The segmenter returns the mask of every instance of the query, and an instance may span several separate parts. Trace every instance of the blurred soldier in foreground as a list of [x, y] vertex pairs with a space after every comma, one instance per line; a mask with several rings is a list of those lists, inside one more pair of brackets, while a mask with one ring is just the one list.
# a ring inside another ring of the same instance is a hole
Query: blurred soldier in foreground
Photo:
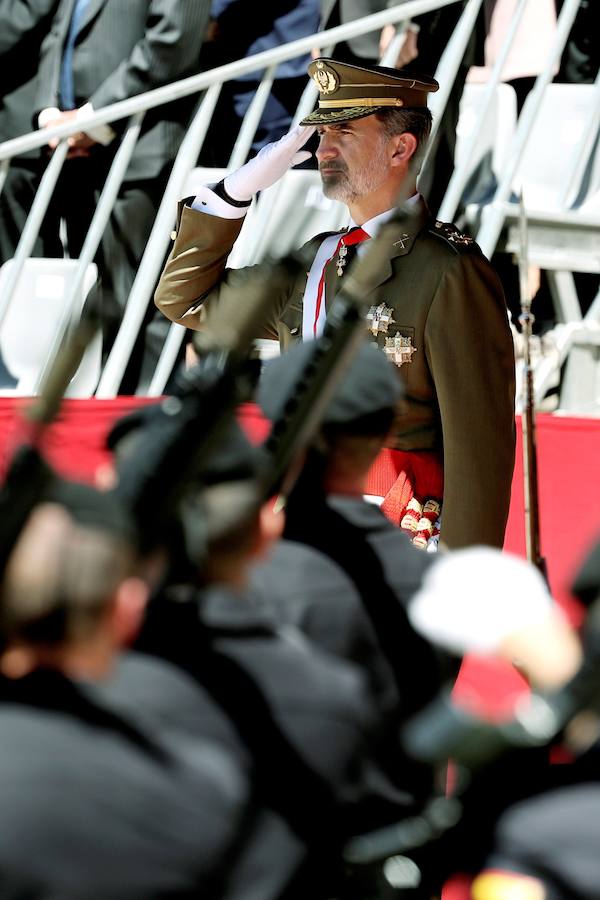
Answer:
[[[370, 688], [388, 726], [386, 741], [390, 790], [404, 791], [406, 815], [414, 815], [433, 794], [433, 770], [407, 757], [398, 739], [400, 727], [434, 697], [453, 672], [431, 645], [443, 646], [458, 658], [468, 651], [517, 659], [536, 683], [549, 686], [551, 674], [559, 672], [559, 655], [569, 635], [538, 572], [524, 562], [484, 547], [438, 555], [420, 554], [374, 505], [363, 498], [367, 473], [392, 426], [401, 388], [392, 367], [375, 348], [367, 344], [360, 349], [333, 397], [286, 507], [285, 539], [275, 546], [272, 557], [253, 571], [252, 584], [265, 608], [279, 623], [294, 623], [319, 645], [340, 656], [352, 659], [368, 672]], [[294, 395], [293, 386], [317, 345], [297, 346], [264, 369], [258, 399], [269, 418], [279, 420], [286, 397]]]
[[[498, 821], [485, 869], [473, 883], [473, 900], [510, 900], [521, 897], [525, 900], [594, 900], [599, 896], [600, 876], [600, 713], [600, 618], [600, 542], [592, 550], [576, 578], [572, 592], [589, 608], [583, 628], [583, 638], [586, 655], [580, 673], [587, 671], [587, 702], [578, 709], [577, 698], [586, 694], [571, 688], [572, 708], [569, 722], [559, 738], [572, 759], [569, 764], [554, 767], [554, 772], [540, 792], [510, 807]], [[568, 687], [565, 699], [569, 699]]]
[[[408, 511], [419, 518], [426, 505], [440, 505], [443, 493], [442, 539], [450, 548], [480, 543], [502, 546], [508, 511], [514, 455], [514, 357], [506, 308], [500, 283], [475, 242], [452, 225], [435, 221], [416, 189], [416, 178], [432, 123], [426, 96], [439, 87], [432, 78], [405, 75], [401, 70], [351, 65], [320, 58], [309, 65], [309, 73], [319, 87], [319, 107], [285, 138], [264, 148], [251, 162], [181, 204], [174, 246], [161, 277], [154, 300], [166, 316], [192, 329], [210, 327], [210, 309], [243, 288], [247, 270], [227, 270], [226, 261], [254, 195], [276, 183], [289, 169], [309, 155], [302, 148], [316, 127], [321, 137], [317, 154], [325, 196], [347, 204], [352, 221], [350, 231], [315, 236], [305, 248], [309, 266], [277, 293], [273, 311], [255, 336], [279, 340], [283, 349], [298, 340], [310, 341], [322, 333], [327, 312], [344, 281], [352, 252], [370, 257], [369, 239], [378, 236], [385, 249], [380, 267], [365, 278], [363, 298], [368, 328], [375, 341], [397, 367], [406, 387], [406, 404], [394, 431], [394, 446], [405, 453], [397, 487], [388, 501], [387, 510], [399, 525]], [[400, 198], [405, 201], [401, 218], [391, 225]]]
[[[3, 898], [131, 898], [220, 896], [228, 854], [237, 834], [247, 792], [241, 775], [226, 753], [206, 741], [179, 741], [177, 745], [127, 719], [95, 693], [94, 683], [108, 676], [121, 645], [135, 635], [145, 604], [147, 587], [134, 573], [133, 530], [126, 516], [113, 499], [81, 485], [54, 480], [29, 516], [10, 553], [0, 587], [0, 893]], [[10, 523], [14, 513], [2, 501], [2, 551], [11, 540]]]
[[[187, 553], [197, 567], [187, 584], [167, 585], [160, 596], [153, 597], [137, 647], [148, 658], [157, 656], [173, 665], [172, 685], [154, 682], [141, 655], [122, 661], [120, 684], [108, 687], [112, 698], [133, 716], [141, 705], [168, 729], [202, 735], [224, 746], [246, 771], [254, 787], [252, 809], [246, 820], [239, 856], [231, 869], [226, 897], [260, 900], [332, 896], [339, 883], [340, 848], [347, 835], [371, 826], [362, 801], [373, 793], [363, 771], [363, 759], [378, 728], [361, 673], [353, 666], [334, 659], [311, 646], [296, 629], [279, 630], [253, 606], [247, 590], [249, 568], [281, 532], [281, 517], [263, 504], [259, 479], [265, 459], [233, 424], [182, 498], [180, 511]], [[153, 427], [161, 428], [161, 413], [158, 407], [130, 420], [131, 431], [119, 428], [123, 452], [136, 454]], [[380, 807], [390, 808], [389, 800], [376, 792], [374, 822], [381, 822]], [[179, 674], [192, 674], [196, 690], [183, 691]]]

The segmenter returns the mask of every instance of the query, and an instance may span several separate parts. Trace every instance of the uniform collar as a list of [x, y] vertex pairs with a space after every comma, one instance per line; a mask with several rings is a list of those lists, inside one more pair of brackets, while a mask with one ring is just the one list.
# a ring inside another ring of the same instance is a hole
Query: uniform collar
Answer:
[[[369, 219], [360, 226], [351, 219], [349, 229], [360, 227], [371, 237], [375, 237], [383, 225], [394, 215], [397, 208], [393, 207]], [[410, 208], [416, 206], [422, 199], [420, 194], [417, 192], [405, 201], [405, 206]]]

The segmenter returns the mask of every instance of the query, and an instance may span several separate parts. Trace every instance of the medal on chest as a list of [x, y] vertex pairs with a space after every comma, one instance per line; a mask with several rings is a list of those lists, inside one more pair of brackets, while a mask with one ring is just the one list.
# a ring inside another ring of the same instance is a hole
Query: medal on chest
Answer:
[[418, 350], [412, 344], [412, 338], [398, 333], [392, 337], [385, 338], [384, 352], [389, 360], [399, 367], [406, 363], [411, 363], [413, 354]]
[[396, 323], [393, 317], [394, 310], [382, 303], [377, 306], [371, 306], [366, 316], [369, 329], [375, 338], [380, 333], [387, 334], [389, 326]]

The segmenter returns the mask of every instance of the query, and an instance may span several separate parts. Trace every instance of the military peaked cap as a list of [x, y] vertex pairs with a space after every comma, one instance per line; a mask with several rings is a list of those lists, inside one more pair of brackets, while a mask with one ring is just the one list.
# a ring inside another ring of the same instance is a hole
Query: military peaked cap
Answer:
[[361, 118], [387, 108], [418, 108], [427, 107], [427, 95], [439, 89], [437, 81], [429, 76], [408, 74], [401, 70], [379, 66], [363, 67], [340, 62], [326, 58], [320, 58], [309, 64], [308, 73], [319, 89], [319, 108], [303, 119], [301, 125], [331, 124]]

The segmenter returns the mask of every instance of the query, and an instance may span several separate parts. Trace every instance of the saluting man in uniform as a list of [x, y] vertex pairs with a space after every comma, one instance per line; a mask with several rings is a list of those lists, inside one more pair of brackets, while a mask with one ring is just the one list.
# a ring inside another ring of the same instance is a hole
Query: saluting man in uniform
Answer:
[[409, 77], [400, 70], [350, 65], [320, 57], [307, 70], [319, 88], [319, 107], [285, 138], [264, 148], [252, 161], [180, 205], [176, 238], [156, 292], [156, 304], [168, 318], [192, 329], [202, 329], [209, 309], [232, 289], [242, 298], [250, 270], [226, 270], [226, 261], [254, 195], [275, 183], [288, 169], [310, 155], [301, 149], [316, 128], [320, 137], [317, 155], [325, 195], [348, 205], [351, 227], [340, 233], [318, 235], [309, 242], [315, 257], [308, 273], [291, 279], [277, 300], [276, 309], [257, 337], [278, 339], [284, 350], [292, 341], [313, 339], [322, 332], [327, 312], [341, 284], [351, 252], [364, 253], [368, 241], [394, 213], [399, 194], [407, 198], [405, 231], [390, 241], [388, 259], [369, 287], [367, 324], [371, 337], [397, 366], [407, 394], [394, 432], [394, 446], [405, 453], [398, 485], [387, 506], [404, 529], [423, 532], [423, 520], [433, 523], [441, 508], [441, 540], [452, 548], [478, 543], [502, 546], [508, 512], [514, 456], [514, 365], [513, 346], [502, 289], [496, 274], [473, 240], [451, 225], [434, 221], [415, 184], [432, 122], [426, 96], [439, 88], [435, 79]]

